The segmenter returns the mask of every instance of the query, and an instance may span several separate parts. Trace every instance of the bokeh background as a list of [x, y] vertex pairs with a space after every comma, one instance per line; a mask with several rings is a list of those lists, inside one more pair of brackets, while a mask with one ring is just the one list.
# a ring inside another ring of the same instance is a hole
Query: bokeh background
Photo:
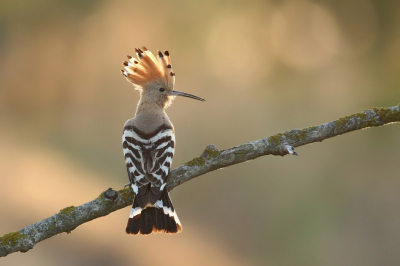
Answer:
[[[134, 55], [134, 48], [146, 45], [151, 51], [169, 49], [176, 74], [176, 89], [197, 95], [208, 100], [204, 103], [184, 98], [177, 99], [167, 112], [175, 125], [177, 144], [173, 169], [199, 155], [209, 143], [224, 149], [288, 130], [320, 124], [373, 107], [397, 105], [400, 101], [400, 2], [371, 0], [281, 1], [95, 1], [63, 0], [11, 1], [1, 0], [0, 8], [0, 235], [15, 231], [56, 213], [64, 207], [82, 204], [93, 199], [109, 187], [119, 189], [128, 182], [121, 146], [122, 127], [125, 121], [134, 116], [139, 95], [119, 72], [126, 54]], [[297, 148], [298, 156], [266, 157], [201, 176], [176, 188], [170, 195], [185, 229], [178, 235], [129, 236], [124, 233], [129, 212], [127, 208], [80, 226], [70, 234], [59, 235], [38, 244], [26, 254], [16, 253], [0, 259], [2, 265], [400, 265], [400, 124], [354, 132], [315, 144]]]

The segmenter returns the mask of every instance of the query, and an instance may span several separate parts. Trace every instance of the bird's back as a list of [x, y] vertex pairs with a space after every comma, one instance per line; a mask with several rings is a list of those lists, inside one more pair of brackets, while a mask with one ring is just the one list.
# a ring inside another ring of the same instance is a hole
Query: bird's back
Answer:
[[149, 116], [137, 115], [136, 117], [127, 121], [124, 126], [123, 137], [123, 147], [128, 174], [134, 191], [137, 195], [139, 205], [143, 208], [148, 204], [154, 204], [159, 198], [165, 186], [170, 169], [174, 152], [175, 142], [174, 130], [172, 124], [167, 117], [151, 115]]

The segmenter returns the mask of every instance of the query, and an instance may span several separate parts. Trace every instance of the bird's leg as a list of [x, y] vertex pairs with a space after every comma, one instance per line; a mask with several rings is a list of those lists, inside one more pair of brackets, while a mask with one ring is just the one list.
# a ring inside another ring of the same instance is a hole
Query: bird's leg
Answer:
[[125, 183], [124, 188], [129, 187], [130, 187], [132, 186], [132, 182], [126, 184]]

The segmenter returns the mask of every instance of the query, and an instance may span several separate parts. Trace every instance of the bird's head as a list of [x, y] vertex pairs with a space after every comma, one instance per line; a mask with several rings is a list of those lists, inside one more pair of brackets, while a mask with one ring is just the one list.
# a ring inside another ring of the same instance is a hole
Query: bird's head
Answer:
[[177, 91], [174, 90], [175, 78], [175, 74], [172, 70], [170, 57], [168, 51], [164, 51], [164, 53], [157, 51], [157, 58], [145, 47], [141, 47], [144, 49], [136, 49], [137, 59], [127, 55], [129, 61], [124, 61], [123, 64], [125, 70], [121, 70], [124, 77], [135, 86], [135, 88], [141, 92], [141, 100], [150, 103], [154, 103], [163, 108], [167, 108], [171, 103], [175, 96], [183, 96], [202, 101], [206, 101], [199, 97], [189, 94]]

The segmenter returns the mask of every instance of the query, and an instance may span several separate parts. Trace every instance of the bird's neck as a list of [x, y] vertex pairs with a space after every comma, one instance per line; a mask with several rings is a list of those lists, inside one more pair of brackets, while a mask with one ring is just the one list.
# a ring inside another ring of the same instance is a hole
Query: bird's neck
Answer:
[[155, 103], [144, 101], [139, 101], [137, 108], [135, 117], [134, 119], [136, 127], [142, 131], [148, 133], [153, 132], [157, 129], [163, 124], [168, 125], [172, 125], [164, 109]]
[[165, 116], [166, 114], [164, 108], [155, 102], [144, 100], [146, 99], [141, 98], [137, 106], [136, 113], [136, 115], [140, 114], [144, 114], [160, 116]]

